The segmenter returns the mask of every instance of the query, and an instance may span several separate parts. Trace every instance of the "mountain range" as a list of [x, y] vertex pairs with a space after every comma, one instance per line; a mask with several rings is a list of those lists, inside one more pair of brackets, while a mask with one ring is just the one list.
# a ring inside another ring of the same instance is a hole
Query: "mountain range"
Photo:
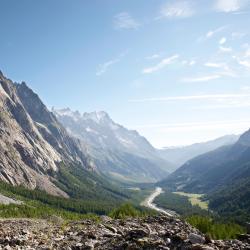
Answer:
[[197, 143], [190, 145], [178, 147], [171, 147], [167, 148], [159, 149], [159, 153], [162, 158], [167, 160], [172, 163], [175, 168], [174, 170], [181, 166], [182, 165], [189, 160], [196, 157], [196, 156], [201, 155], [210, 151], [212, 151], [222, 146], [231, 145], [235, 143], [239, 138], [241, 136], [237, 135], [227, 135], [208, 141], [207, 142]]
[[[11, 188], [1, 183], [7, 183], [13, 186], [23, 186], [32, 190], [41, 190], [51, 195], [61, 197], [79, 199], [83, 201], [87, 212], [95, 206], [96, 212], [105, 207], [109, 210], [111, 204], [116, 204], [128, 200], [130, 193], [120, 188], [116, 183], [152, 182], [159, 181], [155, 184], [166, 189], [205, 194], [205, 198], [209, 200], [209, 207], [215, 211], [228, 217], [250, 218], [250, 130], [239, 136], [232, 135], [222, 137], [212, 141], [180, 148], [157, 150], [147, 140], [136, 131], [127, 129], [113, 121], [106, 112], [102, 111], [81, 114], [77, 111], [72, 111], [68, 108], [59, 110], [55, 109], [51, 112], [43, 103], [37, 94], [32, 91], [25, 83], [14, 83], [0, 72], [0, 180], [1, 188], [7, 192]], [[15, 191], [33, 197], [34, 194], [21, 189]], [[68, 203], [63, 200], [61, 206], [71, 206], [72, 200]], [[53, 198], [46, 197], [55, 205], [59, 202]], [[172, 173], [169, 173], [181, 164], [183, 164]], [[44, 199], [44, 194], [39, 194], [40, 199]], [[79, 209], [79, 205], [74, 203], [75, 207]]]
[[159, 183], [163, 187], [175, 191], [182, 191], [192, 193], [197, 193], [206, 194], [206, 198], [209, 200], [209, 207], [220, 213], [229, 217], [239, 217], [250, 219], [250, 136], [250, 130], [248, 130], [232, 145], [223, 146], [217, 149], [196, 157], [188, 161], [173, 173]]
[[121, 199], [125, 196], [119, 192], [119, 188], [113, 186], [99, 173], [87, 152], [82, 150], [82, 142], [71, 137], [66, 130], [58, 121], [55, 115], [49, 111], [37, 95], [23, 82], [20, 84], [14, 83], [8, 79], [0, 71], [0, 180], [15, 186], [24, 186], [30, 189], [38, 189], [43, 190], [52, 195], [67, 197], [101, 200], [109, 199], [114, 200]]
[[158, 180], [167, 175], [172, 166], [167, 160], [162, 159], [159, 155], [157, 150], [142, 136], [136, 130], [129, 130], [113, 121], [106, 112], [102, 111], [81, 114], [77, 111], [72, 111], [68, 108], [59, 110], [53, 109], [52, 111], [71, 136], [78, 139], [82, 142], [84, 147], [92, 158], [98, 170], [112, 177], [121, 181], [150, 182]]

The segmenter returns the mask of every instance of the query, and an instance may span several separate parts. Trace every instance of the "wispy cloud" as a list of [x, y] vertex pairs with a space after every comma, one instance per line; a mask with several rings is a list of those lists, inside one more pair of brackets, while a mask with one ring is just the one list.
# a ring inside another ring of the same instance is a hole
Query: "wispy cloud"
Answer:
[[226, 43], [227, 39], [224, 37], [223, 37], [219, 40], [219, 44], [222, 45], [225, 43]]
[[157, 18], [185, 18], [193, 16], [195, 13], [195, 11], [193, 7], [190, 2], [191, 1], [183, 1], [177, 0], [179, 1], [172, 1], [162, 6], [160, 13], [160, 16]]
[[232, 39], [235, 39], [233, 40], [237, 39], [241, 39], [247, 35], [246, 33], [240, 32], [232, 32], [231, 35]]
[[218, 79], [221, 78], [221, 75], [217, 74], [211, 74], [213, 75], [209, 75], [197, 77], [190, 77], [182, 78], [181, 81], [184, 82], [205, 82]]
[[193, 60], [183, 60], [182, 63], [184, 65], [192, 66], [196, 64], [196, 60], [192, 59]]
[[114, 16], [114, 18], [113, 22], [115, 29], [137, 29], [140, 25], [140, 23], [135, 20], [128, 12], [122, 12]]
[[213, 68], [221, 70], [218, 74], [222, 76], [228, 76], [235, 77], [237, 76], [235, 72], [229, 67], [227, 63], [210, 62], [207, 62], [203, 65], [210, 68]]
[[229, 53], [233, 51], [234, 50], [230, 47], [223, 46], [219, 46], [219, 50], [224, 53]]
[[127, 53], [127, 51], [126, 51], [122, 53], [118, 56], [118, 57], [107, 61], [99, 65], [96, 73], [96, 76], [99, 76], [105, 73], [106, 73], [106, 72], [108, 69], [109, 68], [113, 65], [121, 61], [121, 58], [125, 56]]
[[216, 34], [224, 30], [225, 28], [225, 26], [224, 26], [217, 28], [218, 29], [208, 31], [206, 34], [206, 38], [210, 38], [214, 36]]
[[171, 64], [174, 63], [177, 58], [179, 58], [179, 56], [180, 55], [176, 54], [170, 57], [168, 57], [162, 60], [157, 64], [154, 66], [147, 68], [143, 69], [142, 72], [144, 74], [150, 74], [160, 70], [166, 67], [166, 66]]
[[179, 96], [173, 96], [157, 97], [153, 98], [137, 99], [132, 99], [128, 101], [131, 102], [160, 102], [179, 101], [184, 101], [203, 100], [213, 101], [216, 100], [224, 100], [235, 99], [248, 98], [250, 97], [250, 93], [248, 94], [241, 94], [243, 93], [238, 94], [234, 94], [228, 93], [230, 94], [211, 94], [197, 95]]
[[238, 60], [238, 63], [243, 66], [248, 67], [246, 68], [250, 69], [250, 60]]
[[155, 54], [145, 57], [145, 59], [150, 60], [157, 59], [161, 57], [159, 54]]
[[235, 12], [240, 10], [241, 9], [249, 3], [249, 1], [247, 0], [216, 0], [214, 8], [215, 6], [216, 11], [223, 12]]
[[208, 62], [204, 64], [206, 67], [215, 68], [221, 68], [222, 69], [227, 68], [226, 64], [222, 63]]
[[207, 40], [213, 37], [217, 34], [223, 31], [226, 27], [227, 26], [223, 26], [219, 27], [213, 30], [209, 30], [206, 34], [198, 38], [198, 42], [206, 41]]
[[189, 122], [177, 123], [173, 123], [163, 124], [165, 123], [159, 124], [151, 124], [139, 125], [133, 126], [133, 128], [140, 129], [150, 129], [154, 128], [161, 129], [161, 132], [172, 131], [180, 131], [184, 132], [185, 131], [200, 130], [217, 129], [221, 128], [222, 129], [228, 128], [233, 129], [237, 128], [241, 129], [245, 129], [249, 126], [250, 122], [250, 120], [221, 120], [217, 121], [196, 122]]

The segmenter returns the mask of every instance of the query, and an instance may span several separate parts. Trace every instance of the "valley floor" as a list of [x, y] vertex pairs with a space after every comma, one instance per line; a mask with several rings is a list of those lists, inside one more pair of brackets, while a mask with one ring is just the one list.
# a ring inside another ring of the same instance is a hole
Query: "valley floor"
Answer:
[[105, 216], [101, 216], [100, 221], [84, 220], [66, 223], [55, 217], [53, 221], [21, 219], [16, 219], [0, 220], [0, 249], [65, 249], [69, 250], [78, 249], [148, 249], [199, 249], [203, 250], [224, 249], [250, 249], [250, 240], [246, 235], [244, 241], [235, 240], [227, 241], [213, 241], [209, 239], [205, 239], [203, 235], [196, 229], [191, 226], [187, 223], [177, 218], [165, 216], [157, 216], [141, 218], [128, 218], [125, 220], [115, 220]]

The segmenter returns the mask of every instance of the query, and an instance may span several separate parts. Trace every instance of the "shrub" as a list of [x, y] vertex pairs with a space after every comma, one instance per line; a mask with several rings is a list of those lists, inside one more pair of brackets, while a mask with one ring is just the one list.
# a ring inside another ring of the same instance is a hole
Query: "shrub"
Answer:
[[119, 207], [111, 211], [112, 212], [108, 215], [111, 217], [115, 219], [123, 219], [129, 217], [139, 217], [145, 215], [141, 211], [133, 207], [133, 205], [129, 203], [124, 203], [126, 204], [123, 204]]
[[210, 217], [206, 217], [194, 215], [189, 217], [188, 216], [187, 220], [190, 224], [198, 229], [203, 233], [209, 235], [211, 238], [216, 239], [232, 239], [236, 238], [237, 234], [241, 234], [245, 232], [244, 228], [237, 224], [233, 223], [222, 223], [216, 222]]

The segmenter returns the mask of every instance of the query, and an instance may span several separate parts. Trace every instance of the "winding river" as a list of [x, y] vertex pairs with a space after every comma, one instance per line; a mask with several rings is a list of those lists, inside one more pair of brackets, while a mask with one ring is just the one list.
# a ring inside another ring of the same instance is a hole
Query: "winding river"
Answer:
[[173, 216], [177, 214], [174, 211], [166, 209], [161, 208], [157, 206], [154, 202], [155, 198], [160, 195], [160, 194], [164, 192], [161, 187], [156, 187], [156, 188], [141, 204], [141, 205], [147, 207], [156, 211], [172, 217]]

